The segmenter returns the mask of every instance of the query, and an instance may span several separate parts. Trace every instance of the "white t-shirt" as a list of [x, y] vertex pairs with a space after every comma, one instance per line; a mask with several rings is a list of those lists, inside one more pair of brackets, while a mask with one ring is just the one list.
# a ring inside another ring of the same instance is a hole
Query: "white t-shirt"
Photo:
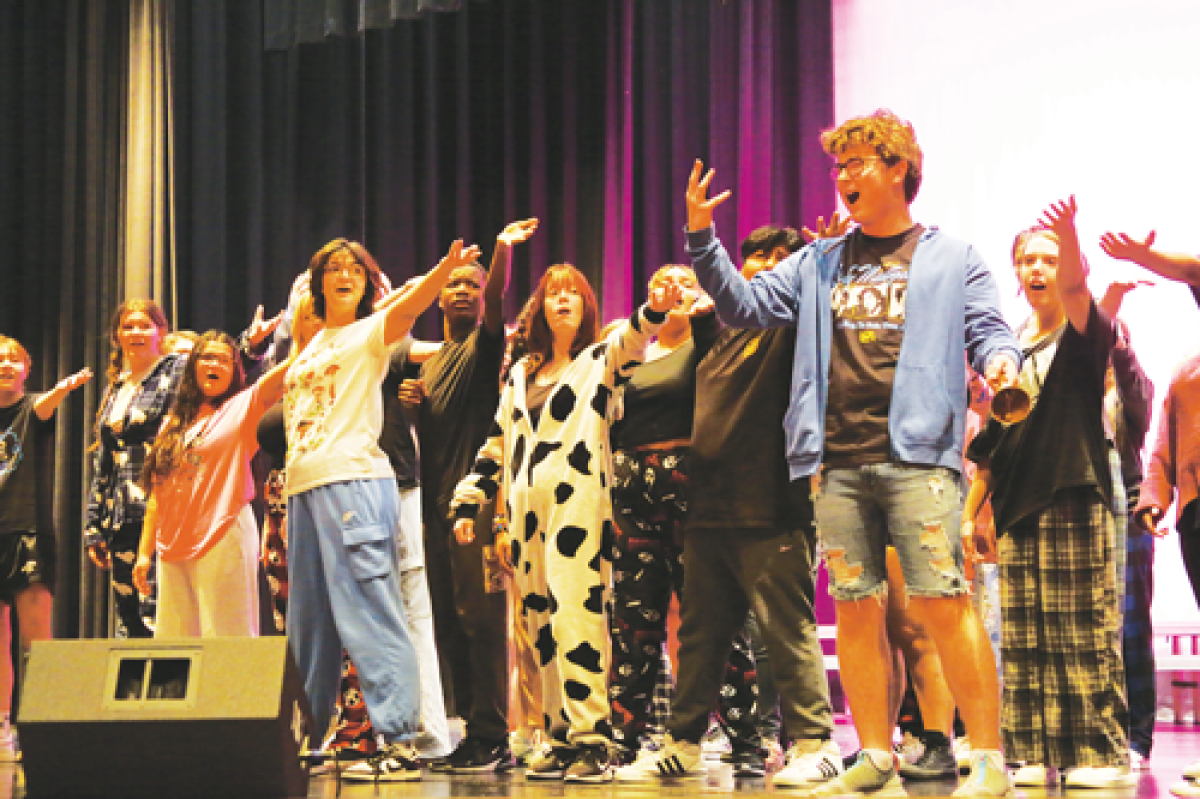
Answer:
[[388, 458], [378, 445], [383, 423], [382, 383], [388, 370], [391, 348], [384, 345], [385, 314], [375, 314], [340, 328], [326, 328], [318, 333], [287, 372], [284, 407], [288, 445], [286, 463], [286, 495], [291, 496], [326, 484], [359, 479], [391, 479], [395, 476]]

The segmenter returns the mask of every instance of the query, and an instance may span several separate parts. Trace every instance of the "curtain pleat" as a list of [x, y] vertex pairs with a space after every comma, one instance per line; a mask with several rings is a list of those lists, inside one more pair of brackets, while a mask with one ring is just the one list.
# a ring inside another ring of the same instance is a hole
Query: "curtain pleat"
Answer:
[[173, 224], [171, 90], [171, 24], [169, 0], [130, 0], [128, 123], [126, 170], [128, 174], [124, 224], [126, 297], [150, 297], [162, 305], [171, 321], [177, 319], [179, 311], [174, 279]]
[[[833, 209], [834, 196], [816, 134], [833, 122], [830, 14], [828, 0], [655, 0], [500, 0], [462, 4], [460, 12], [401, 19], [416, 7], [391, 0], [388, 26], [355, 34], [358, 0], [310, 0], [323, 13], [319, 42], [266, 50], [263, 43], [294, 22], [282, 0], [16, 0], [0, 4], [0, 247], [12, 256], [0, 262], [0, 331], [25, 342], [36, 362], [29, 386], [38, 390], [85, 364], [102, 376], [107, 362], [106, 321], [122, 298], [137, 293], [164, 299], [178, 328], [242, 330], [259, 302], [276, 311], [312, 253], [332, 237], [347, 236], [364, 241], [396, 283], [429, 269], [455, 237], [480, 243], [487, 259], [502, 226], [513, 219], [537, 215], [543, 222], [534, 239], [516, 249], [506, 308], [510, 321], [549, 263], [572, 261], [594, 282], [606, 319], [625, 314], [645, 297], [645, 282], [658, 264], [683, 261], [684, 183], [695, 157], [717, 169], [716, 187], [735, 190], [716, 215], [727, 246], [767, 221], [798, 226]], [[108, 634], [108, 579], [88, 565], [80, 541], [92, 419], [105, 381], [97, 377], [59, 409], [55, 503], [60, 539], [60, 575], [54, 616], [59, 636]], [[416, 334], [432, 339], [441, 333], [436, 312], [422, 317]]]

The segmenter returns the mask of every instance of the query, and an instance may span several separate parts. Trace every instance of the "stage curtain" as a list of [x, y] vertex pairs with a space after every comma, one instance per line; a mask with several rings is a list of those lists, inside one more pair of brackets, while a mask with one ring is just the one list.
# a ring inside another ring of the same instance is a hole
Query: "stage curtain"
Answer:
[[[286, 301], [288, 285], [322, 243], [340, 235], [363, 240], [396, 283], [431, 267], [454, 237], [480, 243], [487, 258], [499, 229], [511, 219], [538, 215], [543, 224], [532, 241], [517, 250], [507, 308], [511, 319], [546, 266], [563, 260], [577, 264], [594, 283], [606, 318], [623, 315], [644, 298], [646, 279], [659, 264], [685, 260], [682, 243], [685, 178], [696, 156], [718, 168], [718, 183], [736, 191], [716, 217], [728, 244], [768, 221], [798, 226], [832, 210], [834, 196], [816, 134], [832, 122], [831, 30], [828, 2], [664, 0], [660, 2], [521, 0], [464, 4], [460, 14], [440, 14], [279, 50], [262, 49], [271, 5], [177, 0], [175, 119], [181, 325], [241, 329], [259, 301], [274, 311]], [[427, 314], [417, 326], [421, 335], [438, 335], [436, 314]]]
[[0, 320], [0, 332], [22, 341], [35, 361], [27, 386], [34, 392], [51, 388], [59, 377], [89, 365], [99, 376], [66, 400], [57, 412], [54, 504], [58, 538], [58, 572], [54, 608], [56, 637], [101, 636], [109, 634], [109, 577], [91, 566], [82, 550], [83, 502], [90, 477], [90, 458], [85, 457], [108, 356], [107, 321], [124, 293], [123, 213], [125, 175], [122, 169], [127, 118], [129, 11], [125, 0], [31, 0], [0, 3], [0, 212]]
[[179, 310], [174, 287], [173, 227], [171, 86], [172, 0], [129, 0], [130, 17], [126, 156], [124, 166], [127, 178], [123, 237], [126, 297], [151, 297], [161, 304], [170, 320], [177, 320]]
[[[272, 313], [285, 303], [289, 285], [317, 248], [336, 235], [363, 240], [396, 283], [430, 268], [456, 237], [480, 243], [488, 258], [497, 233], [509, 220], [538, 215], [543, 225], [533, 240], [517, 249], [506, 309], [511, 320], [548, 264], [575, 262], [595, 284], [605, 318], [623, 315], [645, 296], [645, 281], [659, 264], [683, 260], [683, 183], [696, 156], [718, 169], [717, 185], [736, 191], [716, 217], [727, 245], [767, 221], [799, 226], [832, 209], [834, 197], [816, 135], [833, 121], [829, 3], [776, 0], [503, 0], [463, 3], [460, 13], [434, 14], [275, 50], [265, 48], [268, 4], [233, 0], [0, 0], [0, 243], [8, 257], [1, 262], [0, 331], [24, 341], [36, 360], [30, 386], [38, 390], [85, 364], [103, 376], [108, 350], [105, 327], [114, 307], [135, 288], [165, 302], [177, 327], [241, 331], [260, 302]], [[107, 634], [109, 622], [107, 578], [92, 570], [79, 546], [91, 424], [104, 380], [99, 377], [60, 408], [55, 500], [61, 539], [55, 631], [64, 636]], [[427, 338], [441, 333], [437, 314], [425, 314], [416, 331]]]

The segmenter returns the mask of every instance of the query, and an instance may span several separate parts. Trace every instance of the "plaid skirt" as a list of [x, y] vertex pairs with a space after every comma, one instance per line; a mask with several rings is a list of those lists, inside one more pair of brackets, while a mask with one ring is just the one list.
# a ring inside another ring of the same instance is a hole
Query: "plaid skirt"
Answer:
[[1127, 712], [1119, 634], [1121, 619], [1117, 604], [1113, 516], [1100, 494], [1090, 486], [1059, 491], [1052, 505], [1013, 526], [998, 542], [1001, 579], [1003, 688], [1002, 731], [1008, 760], [1065, 768], [1127, 765], [1128, 743], [1123, 729]]

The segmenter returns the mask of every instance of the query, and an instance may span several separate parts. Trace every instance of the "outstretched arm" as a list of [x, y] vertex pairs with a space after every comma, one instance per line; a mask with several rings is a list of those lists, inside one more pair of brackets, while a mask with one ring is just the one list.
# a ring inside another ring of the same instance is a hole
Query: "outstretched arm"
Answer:
[[538, 228], [537, 217], [509, 223], [498, 236], [483, 294], [484, 314], [483, 322], [489, 332], [496, 336], [500, 333], [503, 325], [503, 297], [507, 287], [510, 273], [512, 247], [528, 240]]
[[1178, 253], [1168, 253], [1153, 249], [1156, 233], [1152, 230], [1144, 240], [1138, 240], [1124, 233], [1105, 232], [1100, 239], [1100, 246], [1104, 252], [1115, 259], [1130, 261], [1166, 278], [1200, 287], [1200, 258], [1194, 255]]
[[473, 263], [481, 253], [476, 245], [464, 247], [461, 238], [452, 243], [448, 252], [431, 271], [398, 290], [404, 294], [387, 304], [385, 311], [384, 343], [389, 346], [399, 341], [409, 332], [416, 317], [432, 303], [451, 272], [456, 268]]
[[1059, 241], [1059, 260], [1057, 272], [1058, 289], [1066, 317], [1074, 329], [1081, 334], [1086, 334], [1092, 300], [1086, 284], [1088, 270], [1083, 260], [1075, 224], [1077, 209], [1076, 199], [1072, 196], [1067, 200], [1053, 203], [1043, 214], [1041, 221], [1044, 226], [1057, 234]]
[[59, 381], [51, 391], [42, 395], [34, 402], [33, 409], [38, 418], [44, 421], [49, 419], [69, 393], [89, 381], [93, 375], [90, 368], [85, 367], [79, 371]]
[[271, 368], [260, 380], [258, 386], [260, 402], [264, 408], [269, 408], [275, 405], [281, 397], [284, 390], [286, 373], [296, 358], [297, 352], [294, 348], [292, 353], [287, 360]]

